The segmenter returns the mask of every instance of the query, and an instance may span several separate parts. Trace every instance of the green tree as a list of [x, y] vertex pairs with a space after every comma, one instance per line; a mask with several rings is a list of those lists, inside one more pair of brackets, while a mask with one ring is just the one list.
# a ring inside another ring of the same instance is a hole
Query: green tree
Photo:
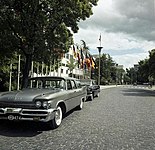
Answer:
[[153, 82], [155, 81], [155, 49], [154, 49], [150, 51], [149, 54], [149, 63], [148, 61], [149, 65], [149, 79], [152, 83]]
[[[133, 83], [137, 82], [137, 73], [135, 69], [134, 68], [133, 66], [132, 68], [126, 69], [126, 78], [130, 79], [130, 84], [135, 84]], [[126, 82], [126, 81], [125, 80], [125, 82]]]
[[[100, 72], [101, 70], [100, 75], [101, 75], [100, 78], [101, 84], [105, 84], [114, 83], [116, 82], [116, 72], [117, 68], [116, 67], [116, 62], [115, 64], [112, 58], [109, 54], [107, 55], [108, 54], [103, 54], [100, 59]], [[96, 58], [96, 68], [94, 72], [95, 73], [94, 76], [97, 80], [98, 78], [98, 72], [99, 58]]]
[[139, 64], [138, 75], [138, 81], [142, 83], [148, 82], [149, 76], [149, 71], [150, 73], [149, 68], [149, 59], [144, 59], [146, 60], [140, 60], [138, 64]]
[[88, 51], [89, 49], [89, 48], [84, 40], [81, 40], [83, 48], [84, 51]]
[[116, 67], [116, 84], [123, 84], [124, 80], [124, 78], [125, 70], [122, 68]]
[[22, 0], [24, 1], [18, 0], [1, 0], [0, 7], [0, 46], [0, 50], [4, 51], [9, 49], [10, 53], [17, 52], [25, 56], [25, 63], [23, 71], [23, 86], [26, 86], [28, 79], [29, 72], [31, 67], [31, 61], [37, 59], [35, 60], [44, 61], [50, 59], [53, 57], [58, 57], [60, 53], [63, 53], [67, 51], [69, 47], [72, 43], [72, 37], [71, 30], [76, 33], [78, 30], [78, 23], [81, 19], [84, 20], [92, 15], [92, 7], [96, 5], [98, 0], [85, 0], [81, 1], [77, 0], [65, 0], [67, 1], [59, 0]]
[[74, 57], [71, 57], [67, 65], [68, 65], [68, 69], [69, 67], [71, 77], [73, 77], [73, 70], [77, 65], [78, 64], [74, 62], [76, 61], [72, 58]]
[[149, 52], [149, 57], [148, 59], [140, 60], [138, 63], [138, 70], [134, 70], [136, 69], [134, 67], [127, 69], [126, 68], [126, 73], [125, 78], [126, 76], [126, 82], [130, 83], [132, 84], [136, 82], [140, 83], [151, 82], [153, 83], [155, 80], [155, 49], [154, 49], [150, 51]]

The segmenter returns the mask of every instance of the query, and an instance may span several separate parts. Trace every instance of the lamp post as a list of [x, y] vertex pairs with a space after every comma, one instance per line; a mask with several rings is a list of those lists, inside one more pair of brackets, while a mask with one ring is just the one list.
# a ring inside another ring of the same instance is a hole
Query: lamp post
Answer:
[[99, 61], [98, 74], [98, 85], [100, 85], [100, 61], [101, 53], [101, 49], [104, 47], [99, 46], [101, 47], [97, 47], [99, 52]]

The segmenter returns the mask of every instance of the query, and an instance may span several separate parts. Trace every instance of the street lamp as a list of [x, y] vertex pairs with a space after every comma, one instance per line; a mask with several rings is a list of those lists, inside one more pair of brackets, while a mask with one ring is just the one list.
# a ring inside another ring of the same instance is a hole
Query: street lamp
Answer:
[[100, 85], [100, 61], [101, 53], [101, 49], [104, 47], [99, 46], [101, 47], [97, 47], [99, 52], [99, 61], [98, 74], [98, 85]]

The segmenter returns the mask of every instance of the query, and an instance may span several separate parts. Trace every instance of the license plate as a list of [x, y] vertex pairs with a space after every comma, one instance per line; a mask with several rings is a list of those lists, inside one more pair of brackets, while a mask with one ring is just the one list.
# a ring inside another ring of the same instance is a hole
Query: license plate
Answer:
[[20, 120], [21, 118], [21, 116], [9, 115], [8, 118], [8, 120]]

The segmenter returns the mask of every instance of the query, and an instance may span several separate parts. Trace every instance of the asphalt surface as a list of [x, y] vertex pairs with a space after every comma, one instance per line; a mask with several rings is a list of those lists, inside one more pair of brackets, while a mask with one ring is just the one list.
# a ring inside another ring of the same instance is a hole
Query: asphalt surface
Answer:
[[24, 122], [16, 122], [0, 121], [0, 150], [67, 150], [132, 150], [155, 150], [155, 91], [146, 89], [142, 87], [125, 86], [121, 87], [117, 86], [116, 88], [102, 88], [99, 98], [95, 98], [93, 101], [89, 101], [85, 103], [83, 110], [79, 111], [76, 109], [67, 114], [63, 121], [61, 126], [55, 130], [51, 130], [46, 126], [42, 123]]

